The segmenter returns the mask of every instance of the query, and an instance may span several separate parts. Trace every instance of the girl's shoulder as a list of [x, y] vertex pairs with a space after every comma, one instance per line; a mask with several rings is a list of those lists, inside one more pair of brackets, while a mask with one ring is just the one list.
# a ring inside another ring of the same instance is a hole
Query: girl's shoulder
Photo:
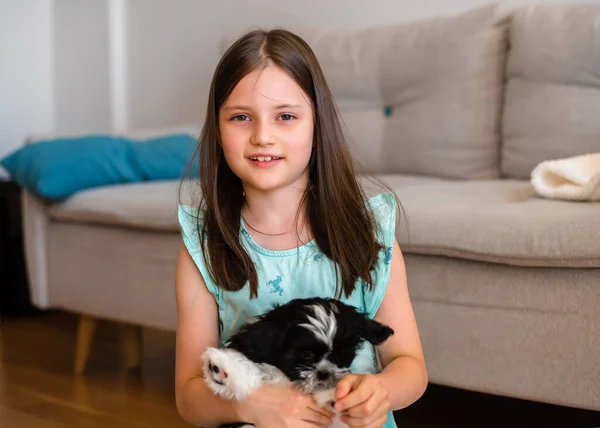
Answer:
[[210, 274], [205, 258], [200, 236], [203, 225], [204, 211], [189, 205], [178, 204], [178, 219], [181, 235], [186, 248], [200, 271], [207, 287], [210, 292], [215, 296], [219, 293], [219, 289]]
[[204, 215], [204, 211], [199, 209], [198, 207], [185, 204], [178, 204], [177, 209], [178, 207], [178, 217], [180, 221], [183, 215], [184, 218], [192, 218], [196, 219]]
[[367, 202], [369, 208], [373, 214], [376, 222], [377, 231], [379, 239], [383, 241], [382, 244], [392, 246], [396, 231], [397, 215], [397, 201], [394, 194], [390, 192], [385, 192], [376, 195], [369, 198]]
[[367, 202], [370, 208], [375, 211], [376, 214], [393, 211], [395, 213], [397, 208], [395, 195], [391, 192], [383, 192], [376, 195], [372, 196], [367, 199]]
[[362, 281], [362, 287], [363, 309], [371, 319], [374, 317], [378, 310], [384, 297], [388, 284], [391, 270], [392, 252], [396, 235], [397, 209], [397, 202], [394, 194], [390, 192], [385, 192], [369, 198], [368, 203], [376, 222], [376, 230], [377, 240], [381, 246], [377, 261], [372, 271], [374, 287], [368, 287], [364, 281]]
[[204, 215], [204, 211], [197, 208], [191, 205], [179, 204], [177, 213], [178, 217], [178, 221], [182, 234], [187, 235], [191, 232], [196, 233], [199, 225], [202, 228]]

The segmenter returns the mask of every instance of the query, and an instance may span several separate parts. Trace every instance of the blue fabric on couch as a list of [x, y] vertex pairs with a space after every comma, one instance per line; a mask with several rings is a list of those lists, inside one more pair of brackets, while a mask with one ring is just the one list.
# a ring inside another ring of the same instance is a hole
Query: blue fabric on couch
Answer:
[[[155, 180], [177, 179], [182, 177], [193, 155], [197, 139], [189, 134], [179, 133], [141, 140], [109, 135], [92, 135], [35, 141], [20, 148], [2, 159], [0, 163], [9, 173], [14, 181], [32, 193], [44, 198], [56, 200], [66, 198], [79, 191], [95, 187], [126, 183]], [[199, 166], [195, 165], [192, 174], [197, 175]]]

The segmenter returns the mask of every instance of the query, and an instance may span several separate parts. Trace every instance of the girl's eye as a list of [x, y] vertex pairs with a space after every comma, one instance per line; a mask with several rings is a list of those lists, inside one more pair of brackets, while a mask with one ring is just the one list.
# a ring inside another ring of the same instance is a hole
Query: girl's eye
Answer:
[[295, 117], [290, 114], [282, 114], [280, 117], [282, 120], [287, 121], [294, 119]]
[[247, 121], [249, 119], [247, 115], [241, 114], [235, 116], [230, 120], [237, 121]]

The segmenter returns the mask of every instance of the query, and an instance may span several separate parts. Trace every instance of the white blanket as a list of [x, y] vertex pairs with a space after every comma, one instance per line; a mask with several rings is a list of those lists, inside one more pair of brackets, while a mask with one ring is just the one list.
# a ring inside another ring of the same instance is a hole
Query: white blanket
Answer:
[[531, 182], [534, 188], [539, 195], [546, 198], [559, 199], [575, 201], [600, 201], [600, 153], [591, 153], [562, 159], [543, 161], [534, 168], [531, 174]]

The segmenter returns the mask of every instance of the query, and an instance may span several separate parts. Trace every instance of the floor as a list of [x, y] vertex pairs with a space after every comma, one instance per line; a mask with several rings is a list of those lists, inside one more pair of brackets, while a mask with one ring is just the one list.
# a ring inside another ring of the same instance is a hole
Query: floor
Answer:
[[[72, 375], [72, 357], [76, 317], [63, 312], [54, 311], [23, 317], [3, 318], [0, 327], [0, 428], [61, 428], [70, 427], [93, 428], [114, 428], [189, 427], [178, 415], [174, 405], [173, 385], [174, 337], [172, 333], [146, 330], [144, 334], [144, 354], [142, 373], [127, 373], [123, 368], [119, 344], [118, 327], [106, 321], [99, 325], [85, 376], [78, 378]], [[539, 404], [431, 385], [424, 396], [412, 406], [397, 413], [398, 426], [404, 428], [429, 427], [506, 427], [583, 428], [600, 427], [600, 412], [592, 412]]]

